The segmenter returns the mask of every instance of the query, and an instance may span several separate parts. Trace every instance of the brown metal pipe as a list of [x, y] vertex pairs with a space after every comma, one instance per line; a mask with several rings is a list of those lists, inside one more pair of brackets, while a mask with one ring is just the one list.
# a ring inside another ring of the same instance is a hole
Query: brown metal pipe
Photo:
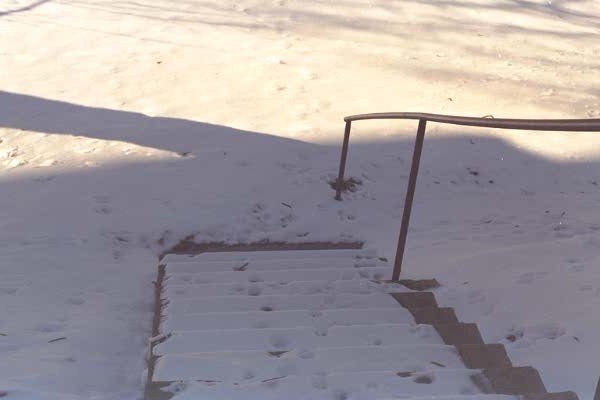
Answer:
[[401, 271], [402, 264], [407, 238], [409, 224], [416, 185], [421, 155], [423, 146], [427, 120], [420, 118], [417, 132], [412, 161], [408, 184], [404, 206], [404, 210], [402, 220], [392, 276], [392, 281], [398, 281]]
[[342, 201], [341, 195], [344, 179], [345, 168], [348, 150], [349, 140], [351, 128], [351, 121], [346, 121], [344, 137], [343, 142], [340, 162], [338, 176], [336, 183], [336, 191], [335, 200]]
[[[457, 116], [412, 112], [391, 112], [387, 113], [378, 113], [354, 115], [345, 117], [346, 126], [335, 196], [336, 200], [341, 200], [341, 196], [350, 132], [350, 125], [352, 121], [382, 119], [413, 119], [420, 120], [415, 144], [404, 209], [394, 265], [392, 280], [397, 281], [400, 275], [406, 243], [411, 212], [425, 132], [427, 121], [465, 126], [484, 127], [490, 128], [547, 131], [575, 131], [600, 132], [600, 119], [526, 119], [486, 118]], [[600, 382], [594, 400], [600, 400]]]
[[468, 126], [509, 129], [552, 131], [600, 131], [600, 119], [522, 119], [490, 118], [455, 116], [425, 113], [401, 112], [390, 112], [388, 113], [377, 113], [348, 116], [343, 119], [347, 122], [352, 121], [378, 119], [424, 119], [431, 122]]

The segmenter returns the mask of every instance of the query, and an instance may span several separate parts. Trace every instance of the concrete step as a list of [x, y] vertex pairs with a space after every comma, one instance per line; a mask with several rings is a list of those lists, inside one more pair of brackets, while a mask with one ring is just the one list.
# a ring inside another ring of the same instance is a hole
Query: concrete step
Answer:
[[439, 282], [435, 279], [417, 279], [419, 280], [411, 279], [400, 279], [399, 283], [412, 290], [418, 291], [422, 291], [431, 290], [440, 287]]
[[167, 273], [165, 279], [164, 285], [167, 287], [171, 285], [196, 284], [241, 283], [271, 282], [288, 283], [296, 281], [316, 280], [327, 281], [360, 279], [375, 280], [381, 280], [390, 275], [392, 271], [387, 267], [368, 267], [364, 268], [329, 268], [301, 269], [266, 271], [228, 271], [197, 273]]
[[355, 310], [369, 308], [398, 308], [397, 303], [387, 294], [376, 293], [363, 295], [347, 294], [325, 294], [284, 296], [276, 295], [254, 296], [218, 296], [207, 298], [186, 298], [176, 297], [168, 300], [167, 304], [163, 306], [163, 314], [170, 315], [193, 313], [222, 312], [258, 311], [269, 312], [273, 311], [306, 310], [317, 311], [331, 309], [351, 309]]
[[408, 309], [422, 308], [429, 307], [438, 308], [438, 305], [434, 295], [430, 292], [407, 292], [405, 293], [392, 293], [391, 296], [402, 306]]
[[439, 370], [407, 375], [397, 371], [355, 372], [335, 373], [327, 375], [314, 375], [310, 376], [278, 374], [266, 379], [256, 380], [251, 373], [245, 375], [247, 379], [232, 383], [225, 382], [195, 381], [181, 384], [177, 399], [253, 399], [270, 400], [293, 399], [298, 398], [316, 400], [397, 398], [400, 393], [404, 399], [413, 396], [433, 396], [442, 393], [447, 396], [453, 394], [478, 393], [477, 389], [470, 380], [473, 370]]
[[160, 331], [165, 334], [173, 331], [202, 330], [239, 329], [262, 328], [328, 327], [336, 325], [359, 325], [413, 323], [413, 319], [408, 311], [399, 307], [393, 308], [343, 309], [332, 309], [319, 311], [301, 310], [279, 311], [268, 312], [260, 311], [249, 312], [201, 313], [167, 315], [162, 319]]
[[526, 394], [519, 396], [521, 400], [579, 400], [577, 394], [571, 391], [566, 391], [564, 392], [542, 393], [534, 393]]
[[[472, 395], [445, 395], [423, 396], [413, 396], [405, 400], [522, 400], [519, 396], [501, 395], [479, 394]], [[395, 400], [390, 398], [388, 399], [375, 399], [378, 400]]]
[[460, 323], [456, 324], [435, 324], [434, 327], [446, 345], [453, 345], [485, 344], [476, 324], [470, 323]]
[[419, 324], [451, 324], [459, 322], [456, 316], [453, 308], [424, 307], [419, 308], [413, 308], [409, 310], [415, 319], [415, 322]]
[[287, 250], [265, 251], [238, 251], [216, 252], [207, 252], [195, 255], [180, 255], [170, 254], [165, 256], [161, 262], [166, 265], [171, 262], [222, 261], [256, 260], [279, 259], [285, 259], [336, 258], [342, 257], [349, 258], [376, 258], [376, 252], [371, 249], [334, 249], [332, 250]]
[[350, 268], [373, 267], [379, 266], [391, 268], [387, 263], [374, 259], [339, 258], [335, 257], [327, 257], [323, 258], [293, 259], [253, 259], [237, 261], [201, 261], [179, 262], [170, 262], [166, 264], [166, 269], [168, 273], [197, 273], [219, 271], [261, 271], [278, 270], [301, 269], [334, 268]]
[[234, 295], [247, 295], [251, 296], [266, 295], [303, 295], [325, 293], [368, 294], [377, 293], [399, 292], [408, 290], [403, 286], [396, 283], [385, 283], [363, 279], [323, 281], [315, 280], [295, 281], [284, 284], [277, 282], [255, 282], [208, 284], [167, 285], [162, 292], [162, 298], [189, 297], [204, 297]]
[[513, 395], [544, 393], [548, 393], [537, 370], [531, 367], [509, 367], [507, 368], [492, 368], [483, 370], [480, 374], [474, 375], [472, 377], [474, 384], [484, 393], [493, 393]]
[[176, 355], [165, 355], [158, 360], [154, 374], [156, 381], [196, 380], [201, 379], [228, 382], [240, 382], [250, 371], [256, 380], [262, 380], [281, 375], [311, 375], [321, 373], [327, 373], [373, 371], [395, 371], [407, 373], [418, 371], [432, 371], [444, 368], [451, 369], [460, 369], [464, 367], [454, 347], [442, 345], [396, 345], [392, 346], [378, 346], [319, 348], [312, 350], [294, 350], [287, 352], [248, 351], [244, 352], [219, 352]]
[[[463, 396], [443, 396], [411, 397], [410, 400], [578, 400], [577, 395], [573, 392], [557, 392], [555, 393], [532, 394], [524, 395], [508, 395], [486, 394], [482, 394]], [[381, 400], [393, 400], [391, 399], [378, 399]]]
[[342, 347], [380, 345], [421, 344], [444, 344], [432, 326], [426, 325], [398, 324], [375, 324], [373, 325], [335, 326], [328, 328], [314, 328], [310, 327], [292, 328], [239, 329], [198, 331], [174, 331], [165, 341], [154, 346], [153, 351], [154, 355], [179, 354], [205, 352], [258, 350], [263, 351], [282, 351], [297, 350], [331, 347]]
[[513, 366], [504, 347], [502, 344], [464, 344], [462, 345], [457, 345], [456, 347], [466, 367], [476, 369], [499, 368], [505, 368]]

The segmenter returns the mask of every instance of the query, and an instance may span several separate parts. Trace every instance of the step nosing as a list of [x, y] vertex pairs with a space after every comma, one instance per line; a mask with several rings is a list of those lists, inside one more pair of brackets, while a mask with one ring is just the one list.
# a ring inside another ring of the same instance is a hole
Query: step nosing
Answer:
[[[251, 314], [262, 315], [266, 315], [267, 312], [258, 310], [259, 311], [220, 311], [198, 312], [194, 312], [177, 314], [178, 317], [184, 316], [212, 316], [222, 314], [233, 314], [246, 315]], [[288, 313], [292, 314], [300, 312], [306, 312], [307, 314], [316, 310], [313, 308], [309, 308], [305, 309], [301, 309], [275, 310], [268, 312], [268, 314], [275, 315], [279, 315]], [[392, 310], [397, 310], [402, 313], [405, 310], [398, 310], [398, 307], [394, 305], [389, 306], [382, 306], [361, 308], [360, 311], [374, 311], [383, 310], [387, 311]], [[345, 311], [350, 312], [356, 309], [352, 307], [346, 308], [338, 308], [317, 310], [323, 313], [328, 313], [338, 311]], [[169, 315], [163, 316], [168, 319]]]
[[[233, 300], [241, 299], [273, 299], [284, 298], [286, 299], [291, 298], [295, 299], [303, 297], [311, 299], [314, 298], [331, 298], [335, 299], [340, 298], [360, 298], [373, 297], [388, 298], [388, 293], [384, 292], [376, 292], [360, 294], [340, 292], [335, 292], [333, 293], [298, 294], [276, 294], [256, 295], [256, 296], [244, 294], [221, 295], [202, 297], [175, 297], [178, 299], [184, 300], [188, 299], [192, 300], [196, 299], [203, 300], [207, 298], [216, 299], [235, 299]], [[170, 298], [162, 298], [162, 300], [168, 301]]]
[[[193, 275], [216, 274], [223, 274], [227, 273], [234, 274], [245, 274], [262, 272], [260, 273], [291, 272], [305, 272], [334, 271], [338, 271], [351, 270], [358, 271], [381, 270], [390, 271], [391, 266], [381, 265], [375, 266], [363, 266], [341, 267], [336, 268], [332, 267], [297, 268], [281, 269], [255, 270], [242, 270], [208, 271], [186, 272], [168, 272], [168, 266], [165, 268], [167, 269], [165, 278], [167, 279], [172, 276]], [[417, 293], [427, 293], [425, 292], [414, 292]]]
[[[346, 346], [333, 347], [323, 346], [313, 348], [322, 351], [364, 350], [375, 350], [382, 351], [388, 349], [400, 349], [404, 350], [409, 349], [439, 349], [445, 351], [450, 351], [454, 352], [456, 346], [443, 344], [396, 344], [392, 345], [368, 345]], [[187, 357], [198, 357], [223, 354], [221, 355], [233, 354], [245, 355], [254, 354], [263, 354], [269, 351], [259, 350], [231, 350], [229, 351], [216, 351], [196, 352], [169, 354], [161, 355], [160, 358], [169, 357], [176, 357], [180, 358]], [[463, 369], [478, 370], [478, 369], [463, 368]]]
[[[314, 327], [295, 327], [291, 328], [236, 328], [230, 329], [226, 328], [222, 329], [206, 330], [171, 330], [167, 333], [175, 335], [181, 333], [205, 332], [228, 331], [249, 331], [264, 332], [279, 331], [302, 330], [314, 330]], [[430, 326], [426, 324], [399, 323], [397, 324], [381, 324], [359, 325], [335, 325], [327, 328], [333, 330], [338, 330], [347, 328], [358, 327], [372, 326], [381, 327], [406, 327], [417, 328], [421, 326]]]

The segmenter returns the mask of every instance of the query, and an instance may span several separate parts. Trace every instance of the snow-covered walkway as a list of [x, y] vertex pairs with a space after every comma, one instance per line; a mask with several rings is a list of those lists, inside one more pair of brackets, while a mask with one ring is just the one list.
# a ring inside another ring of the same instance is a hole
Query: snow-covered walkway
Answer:
[[[189, 235], [198, 242], [249, 243], [263, 241], [362, 241], [389, 259], [395, 249], [415, 129], [413, 122], [366, 122], [353, 128], [347, 175], [363, 182], [341, 202], [335, 201], [328, 182], [336, 176], [344, 115], [383, 111], [418, 111], [479, 116], [538, 118], [598, 118], [600, 4], [597, 0], [136, 0], [4, 0], [0, 2], [0, 390], [11, 400], [139, 400], [143, 389], [144, 349], [152, 319], [153, 285], [157, 256]], [[595, 133], [498, 132], [483, 129], [432, 126], [427, 133], [402, 277], [435, 277], [444, 285], [435, 294], [441, 304], [454, 307], [460, 320], [477, 322], [486, 341], [503, 343], [515, 364], [536, 366], [550, 391], [576, 390], [582, 400], [591, 400], [598, 377], [600, 288], [600, 141]], [[316, 283], [297, 281], [288, 288], [262, 287], [263, 296], [308, 295]], [[224, 281], [202, 289], [207, 296], [226, 296], [238, 286]], [[357, 287], [341, 280], [334, 290], [352, 295]], [[288, 329], [298, 310], [289, 310], [280, 327]], [[250, 311], [248, 317], [231, 328], [241, 329], [253, 320]], [[215, 316], [213, 324], [226, 327], [227, 319]], [[334, 280], [337, 271], [320, 271]], [[337, 319], [339, 310], [323, 313]]]

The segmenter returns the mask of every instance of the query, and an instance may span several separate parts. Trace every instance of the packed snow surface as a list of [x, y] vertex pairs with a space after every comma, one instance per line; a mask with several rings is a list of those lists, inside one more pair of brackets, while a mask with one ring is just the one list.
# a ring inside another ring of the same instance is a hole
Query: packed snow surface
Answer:
[[[581, 118], [600, 117], [600, 3], [593, 0], [523, 0], [425, 1], [352, 0], [327, 2], [312, 0], [141, 0], [134, 2], [107, 0], [5, 0], [0, 3], [0, 331], [0, 394], [12, 399], [137, 400], [142, 394], [147, 339], [150, 335], [157, 255], [190, 234], [198, 241], [252, 242], [267, 239], [275, 241], [363, 240], [383, 256], [393, 258], [411, 156], [415, 122], [364, 122], [354, 124], [347, 173], [362, 183], [337, 203], [328, 183], [335, 177], [345, 114], [388, 111], [417, 111], [497, 117]], [[598, 375], [600, 340], [600, 138], [598, 134], [498, 131], [430, 124], [424, 149], [403, 273], [407, 277], [436, 277], [444, 286], [435, 293], [441, 305], [455, 307], [462, 321], [478, 323], [487, 342], [504, 342], [515, 365], [534, 365], [550, 391], [575, 390], [583, 400], [591, 400]], [[228, 271], [214, 271], [215, 290], [231, 291], [217, 282]], [[298, 294], [304, 296], [312, 284], [296, 283]], [[341, 273], [333, 268], [321, 272], [333, 280]]]

